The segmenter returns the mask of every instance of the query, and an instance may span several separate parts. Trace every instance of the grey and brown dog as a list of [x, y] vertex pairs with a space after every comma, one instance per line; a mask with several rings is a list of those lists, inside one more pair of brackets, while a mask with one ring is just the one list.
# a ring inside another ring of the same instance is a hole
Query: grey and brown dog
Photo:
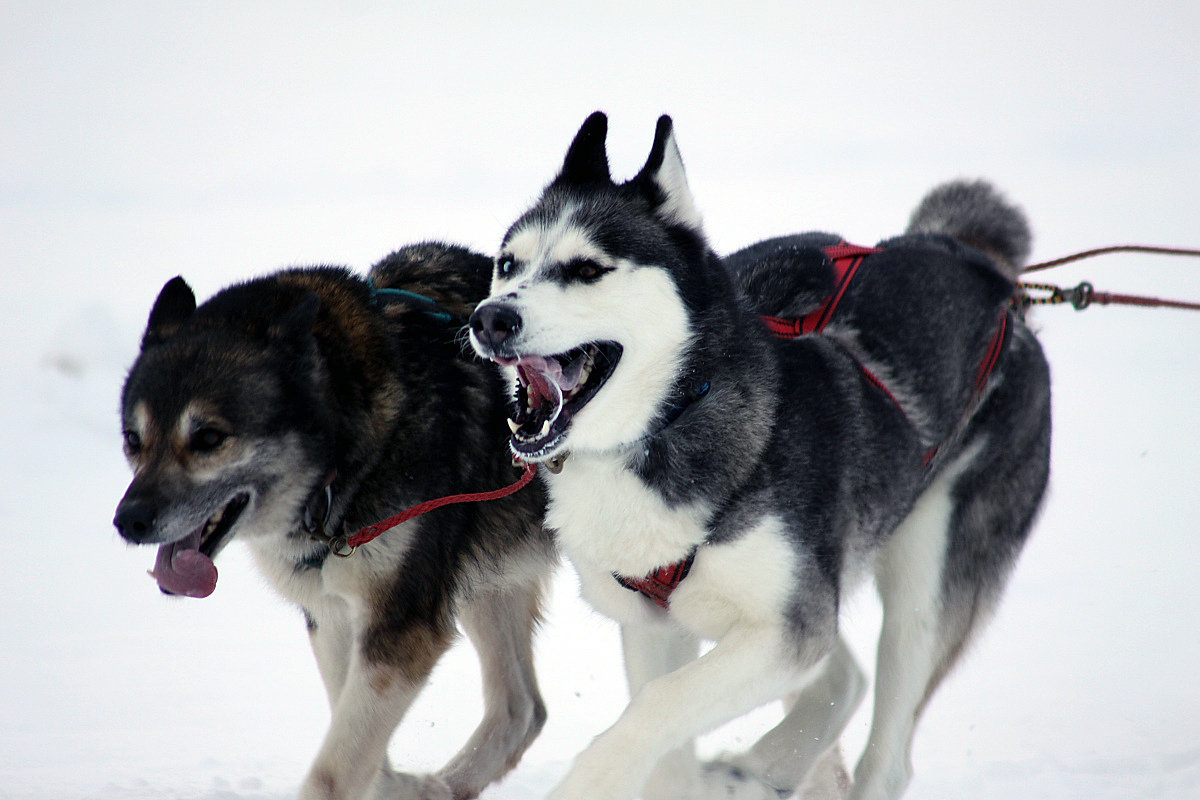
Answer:
[[[338, 267], [290, 269], [226, 288], [197, 308], [193, 292], [180, 277], [167, 282], [152, 309], [138, 358], [130, 371], [121, 397], [125, 448], [135, 475], [116, 512], [115, 524], [126, 541], [159, 546], [154, 575], [165, 593], [205, 597], [216, 587], [215, 557], [233, 539], [244, 541], [275, 588], [302, 609], [333, 712], [330, 728], [299, 794], [303, 798], [447, 800], [472, 797], [512, 768], [543, 725], [545, 713], [535, 680], [530, 648], [544, 582], [554, 560], [553, 544], [541, 526], [544, 500], [539, 483], [494, 503], [449, 506], [403, 524], [346, 558], [331, 553], [327, 540], [377, 522], [423, 500], [505, 486], [515, 477], [505, 437], [504, 388], [495, 368], [463, 351], [460, 325], [487, 291], [491, 260], [460, 248], [427, 243], [402, 249], [374, 267], [366, 279]], [[485, 691], [484, 720], [460, 752], [436, 775], [408, 775], [390, 770], [386, 751], [392, 733], [456, 634], [456, 619], [480, 653]]]

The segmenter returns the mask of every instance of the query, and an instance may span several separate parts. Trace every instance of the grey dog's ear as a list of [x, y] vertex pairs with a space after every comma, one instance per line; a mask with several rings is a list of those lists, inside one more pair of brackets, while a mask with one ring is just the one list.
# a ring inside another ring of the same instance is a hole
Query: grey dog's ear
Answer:
[[689, 189], [683, 164], [674, 136], [672, 119], [664, 114], [658, 120], [653, 144], [647, 160], [641, 171], [626, 184], [639, 191], [649, 200], [657, 215], [667, 223], [682, 225], [698, 232], [702, 230], [702, 220]]
[[292, 308], [282, 316], [272, 330], [279, 338], [290, 341], [298, 341], [305, 340], [309, 337], [313, 330], [321, 303], [321, 297], [314, 292], [309, 292]]
[[611, 183], [611, 179], [606, 152], [607, 117], [603, 112], [597, 111], [590, 115], [580, 128], [568, 150], [561, 170], [554, 183], [577, 185], [596, 183]]
[[141, 346], [143, 350], [160, 343], [173, 336], [192, 315], [197, 307], [193, 291], [181, 276], [177, 276], [165, 284], [158, 296], [151, 310]]

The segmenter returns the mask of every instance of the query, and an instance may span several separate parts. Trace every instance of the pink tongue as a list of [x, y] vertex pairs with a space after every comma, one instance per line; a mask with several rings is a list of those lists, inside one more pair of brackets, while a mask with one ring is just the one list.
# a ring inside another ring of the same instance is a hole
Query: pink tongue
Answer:
[[562, 369], [556, 360], [531, 357], [518, 363], [518, 370], [526, 384], [527, 397], [530, 407], [536, 409], [548, 403], [561, 403], [562, 392], [558, 387], [558, 382], [562, 375]]
[[209, 596], [215, 589], [218, 572], [213, 561], [197, 549], [200, 542], [200, 533], [198, 532], [180, 541], [160, 546], [158, 551], [154, 570], [150, 573], [156, 580], [161, 589], [177, 595], [200, 598]]

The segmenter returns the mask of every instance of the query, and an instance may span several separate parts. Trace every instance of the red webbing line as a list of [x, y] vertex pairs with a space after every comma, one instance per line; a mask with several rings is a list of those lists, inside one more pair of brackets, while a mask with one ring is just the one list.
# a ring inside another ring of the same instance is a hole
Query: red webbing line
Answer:
[[817, 309], [797, 319], [787, 319], [764, 315], [760, 316], [769, 331], [774, 335], [781, 338], [796, 338], [802, 335], [822, 332], [829, 322], [833, 314], [866, 256], [875, 253], [882, 252], [881, 248], [853, 245], [843, 242], [835, 246], [824, 248], [823, 251], [827, 259], [833, 262], [835, 289]]
[[803, 318], [799, 319], [786, 319], [764, 315], [760, 315], [760, 318], [773, 335], [780, 338], [789, 339], [796, 338], [800, 336], [802, 332], [800, 328]]
[[903, 407], [888, 387], [883, 381], [864, 365], [860, 363], [858, 366], [869, 383], [879, 389], [900, 409], [902, 413], [905, 413]]
[[[806, 316], [801, 320], [804, 333], [821, 333], [832, 318], [833, 314], [849, 286], [854, 276], [863, 262], [865, 255], [856, 253], [837, 257], [829, 256], [833, 259], [838, 281], [837, 288], [834, 294], [815, 312]], [[826, 251], [827, 255], [832, 251], [840, 248], [831, 248]]]
[[613, 576], [622, 587], [642, 594], [663, 609], [669, 609], [669, 599], [671, 594], [688, 575], [695, 560], [697, 550], [693, 549], [682, 561], [659, 568], [642, 578], [631, 578], [614, 573]]
[[536, 472], [536, 464], [526, 464], [522, 475], [516, 482], [500, 489], [488, 492], [460, 494], [425, 501], [392, 517], [364, 528], [349, 538], [346, 543], [352, 549], [371, 541], [386, 531], [416, 517], [450, 504], [491, 501], [511, 495], [523, 488], [532, 480]]
[[824, 248], [823, 251], [828, 259], [835, 260], [858, 256], [864, 256], [882, 252], [883, 248], [863, 246], [850, 244], [843, 241], [837, 245]]
[[993, 336], [977, 373], [974, 391], [976, 395], [982, 393], [1003, 351], [1008, 332], [1009, 315], [1007, 311], [1001, 313], [996, 331]]
[[1088, 250], [1056, 259], [1026, 266], [1021, 272], [1031, 272], [1043, 270], [1091, 257], [1118, 252], [1136, 252], [1169, 255], [1200, 256], [1200, 250], [1183, 248], [1172, 248], [1142, 245], [1117, 245]]
[[1121, 304], [1148, 307], [1167, 307], [1190, 310], [1200, 310], [1200, 303], [1189, 302], [1097, 291], [1093, 291], [1090, 303], [1103, 305], [1114, 304]]

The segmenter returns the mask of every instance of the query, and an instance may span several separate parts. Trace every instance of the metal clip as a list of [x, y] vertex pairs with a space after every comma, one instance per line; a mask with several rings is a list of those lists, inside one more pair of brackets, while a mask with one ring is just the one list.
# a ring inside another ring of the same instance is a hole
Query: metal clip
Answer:
[[1077, 310], [1082, 310], [1088, 307], [1092, 302], [1094, 295], [1094, 287], [1090, 282], [1084, 281], [1077, 286], [1069, 290], [1065, 294], [1065, 301], [1070, 303]]
[[329, 540], [328, 544], [331, 554], [341, 558], [348, 558], [355, 554], [357, 547], [348, 545], [347, 537], [343, 536], [339, 536]]
[[[562, 472], [565, 462], [571, 453], [568, 450], [560, 455], [543, 462], [547, 469], [554, 474], [558, 474]], [[515, 468], [522, 469], [526, 468], [529, 464], [521, 457], [514, 454], [512, 457], [512, 464]]]

